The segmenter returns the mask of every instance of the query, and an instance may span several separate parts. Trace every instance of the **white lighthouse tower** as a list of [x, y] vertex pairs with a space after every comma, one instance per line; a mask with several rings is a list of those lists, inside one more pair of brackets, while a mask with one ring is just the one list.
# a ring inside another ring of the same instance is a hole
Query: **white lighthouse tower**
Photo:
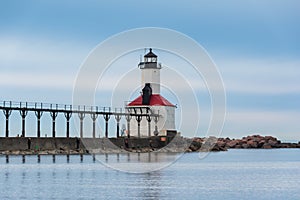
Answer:
[[150, 123], [146, 118], [141, 118], [141, 122], [133, 118], [130, 122], [130, 127], [129, 131], [131, 136], [142, 137], [147, 137], [156, 135], [163, 136], [173, 136], [177, 132], [175, 128], [175, 110], [176, 106], [171, 103], [160, 94], [160, 76], [161, 64], [157, 62], [157, 56], [153, 53], [151, 47], [148, 53], [144, 56], [144, 60], [140, 62], [138, 66], [141, 70], [141, 84], [142, 94], [134, 100], [129, 103], [126, 107], [129, 112], [141, 113], [142, 112], [151, 112], [159, 115], [157, 123], [153, 118]]

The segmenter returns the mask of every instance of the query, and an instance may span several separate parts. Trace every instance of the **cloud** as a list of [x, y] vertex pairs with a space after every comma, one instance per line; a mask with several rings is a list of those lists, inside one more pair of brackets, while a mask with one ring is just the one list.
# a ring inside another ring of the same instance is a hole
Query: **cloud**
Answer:
[[274, 58], [272, 59], [245, 58], [241, 59], [237, 58], [232, 58], [228, 59], [221, 59], [217, 61], [219, 69], [220, 69], [227, 92], [235, 92], [251, 94], [279, 94], [300, 93], [300, 67], [300, 60], [282, 60]]
[[53, 74], [47, 73], [43, 74], [43, 73], [34, 73], [25, 72], [27, 73], [13, 72], [2, 72], [0, 75], [0, 86], [5, 87], [24, 88], [28, 88], [35, 89], [33, 88], [52, 89], [72, 89], [74, 80], [74, 76], [66, 74], [52, 73]]
[[7, 70], [11, 72], [14, 71], [17, 73], [26, 71], [26, 70], [32, 73], [39, 71], [43, 73], [48, 72], [57, 72], [58, 74], [62, 71], [67, 71], [72, 72], [77, 70], [77, 69], [88, 54], [92, 47], [90, 47], [81, 43], [73, 43], [70, 41], [64, 41], [52, 39], [52, 40], [45, 38], [27, 38], [25, 39], [19, 36], [12, 36], [0, 35], [0, 67], [1, 71]]
[[0, 36], [0, 86], [4, 87], [22, 88], [33, 89], [38, 88], [63, 90], [68, 89], [72, 90], [74, 81], [79, 67], [91, 49], [88, 45], [76, 44], [69, 42], [71, 41], [50, 40], [46, 38], [26, 38], [11, 36]]

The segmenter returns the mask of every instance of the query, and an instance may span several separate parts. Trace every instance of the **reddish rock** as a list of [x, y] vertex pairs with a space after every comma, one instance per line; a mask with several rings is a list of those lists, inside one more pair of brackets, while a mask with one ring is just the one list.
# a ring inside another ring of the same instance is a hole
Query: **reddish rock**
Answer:
[[218, 144], [216, 144], [212, 149], [212, 151], [227, 151], [227, 149], [223, 147], [218, 146]]
[[271, 136], [265, 136], [265, 140], [268, 140], [277, 141], [277, 138], [275, 138]]
[[266, 142], [265, 140], [260, 140], [258, 143], [258, 148], [262, 148], [263, 146]]
[[243, 144], [242, 140], [238, 139], [236, 140], [238, 144], [239, 145], [241, 146]]
[[272, 147], [269, 143], [265, 143], [262, 147], [264, 149], [271, 149]]
[[255, 137], [251, 140], [258, 143], [261, 139], [262, 138], [256, 137]]
[[249, 140], [247, 143], [247, 144], [249, 147], [250, 148], [257, 148], [258, 147], [258, 143], [252, 140]]
[[247, 144], [248, 139], [247, 141], [247, 139], [242, 139], [241, 141], [240, 139], [240, 144]]
[[226, 142], [222, 141], [217, 141], [217, 145], [220, 147], [224, 148], [226, 144]]
[[279, 145], [277, 144], [279, 144], [277, 140], [269, 140], [268, 143], [273, 147], [279, 147]]
[[227, 150], [227, 148], [261, 148], [265, 149], [276, 148], [300, 148], [300, 141], [297, 143], [281, 143], [281, 141], [274, 137], [270, 136], [251, 135], [253, 136], [247, 136], [240, 139], [220, 138], [213, 137], [205, 138], [194, 138], [189, 142], [191, 143], [190, 150], [192, 151], [196, 151], [200, 149], [200, 148], [209, 150], [212, 145], [214, 145], [213, 149], [211, 150], [216, 151], [220, 151]]
[[225, 145], [230, 148], [234, 148], [238, 143], [236, 140], [233, 140], [229, 142]]

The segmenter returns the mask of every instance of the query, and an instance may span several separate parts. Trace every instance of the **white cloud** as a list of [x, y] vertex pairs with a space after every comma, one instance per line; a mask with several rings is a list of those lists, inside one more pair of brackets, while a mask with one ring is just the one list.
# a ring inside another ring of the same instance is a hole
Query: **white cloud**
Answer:
[[76, 77], [76, 74], [81, 64], [88, 54], [90, 50], [90, 47], [80, 44], [70, 43], [70, 41], [49, 40], [44, 38], [28, 38], [24, 39], [20, 37], [6, 36], [0, 36], [0, 86], [31, 89], [38, 88], [68, 89], [72, 90], [74, 81]]
[[[0, 55], [1, 85], [7, 85], [37, 87], [69, 87], [72, 85], [78, 71], [79, 67], [90, 51], [89, 47], [60, 41], [50, 41], [46, 39], [31, 39], [23, 40], [19, 38], [7, 37], [0, 37]], [[300, 93], [300, 60], [267, 59], [247, 58], [233, 58], [232, 56], [224, 59], [215, 59], [222, 76], [225, 86], [227, 92], [235, 92], [253, 94], [277, 94]], [[162, 73], [162, 81], [167, 85], [171, 85], [179, 90], [184, 90], [189, 89], [190, 85], [177, 83], [178, 77], [183, 74], [169, 73], [171, 71], [166, 68], [162, 70], [168, 73]], [[111, 77], [105, 77], [101, 83], [101, 90], [111, 90], [111, 83], [117, 83], [123, 74], [118, 74], [118, 70], [124, 66], [115, 65], [115, 76]], [[205, 91], [206, 87], [201, 77], [191, 75], [187, 72], [187, 77], [181, 77], [182, 80], [187, 79], [188, 83], [196, 90]], [[171, 70], [173, 66], [185, 65], [181, 68], [188, 69], [186, 63], [177, 61], [173, 63], [165, 57]], [[123, 81], [121, 87], [127, 89], [138, 81], [130, 79], [126, 82]], [[127, 63], [131, 66], [137, 63]], [[44, 82], [41, 80], [47, 80], [48, 83]], [[134, 79], [139, 79], [139, 76]]]
[[85, 45], [56, 40], [50, 40], [43, 38], [28, 38], [24, 39], [17, 37], [0, 36], [0, 69], [4, 70], [8, 66], [10, 67], [10, 71], [15, 71], [17, 74], [17, 70], [28, 70], [32, 73], [37, 70], [37, 71], [50, 72], [55, 72], [59, 73], [66, 70], [70, 71], [75, 70], [75, 72], [89, 52], [92, 47], [85, 46]]
[[228, 92], [238, 92], [252, 94], [279, 94], [296, 93], [300, 93], [300, 67], [300, 60], [282, 60], [274, 58], [273, 60], [269, 59], [247, 59], [230, 59], [222, 60], [222, 59], [218, 61], [218, 66], [222, 74], [224, 83]]
[[38, 73], [30, 73], [26, 72], [26, 73], [13, 72], [7, 73], [9, 72], [2, 72], [0, 75], [0, 86], [14, 87], [25, 88], [42, 88], [47, 89], [51, 88], [62, 89], [72, 89], [74, 80], [75, 77], [71, 75], [65, 74], [61, 74], [51, 73], [53, 74], [45, 73], [46, 74]]

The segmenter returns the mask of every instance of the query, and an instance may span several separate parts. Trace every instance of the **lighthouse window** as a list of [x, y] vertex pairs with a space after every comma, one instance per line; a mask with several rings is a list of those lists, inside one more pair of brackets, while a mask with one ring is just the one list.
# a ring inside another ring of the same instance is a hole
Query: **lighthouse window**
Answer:
[[152, 60], [152, 62], [156, 62], [158, 60], [154, 57], [150, 60]]

